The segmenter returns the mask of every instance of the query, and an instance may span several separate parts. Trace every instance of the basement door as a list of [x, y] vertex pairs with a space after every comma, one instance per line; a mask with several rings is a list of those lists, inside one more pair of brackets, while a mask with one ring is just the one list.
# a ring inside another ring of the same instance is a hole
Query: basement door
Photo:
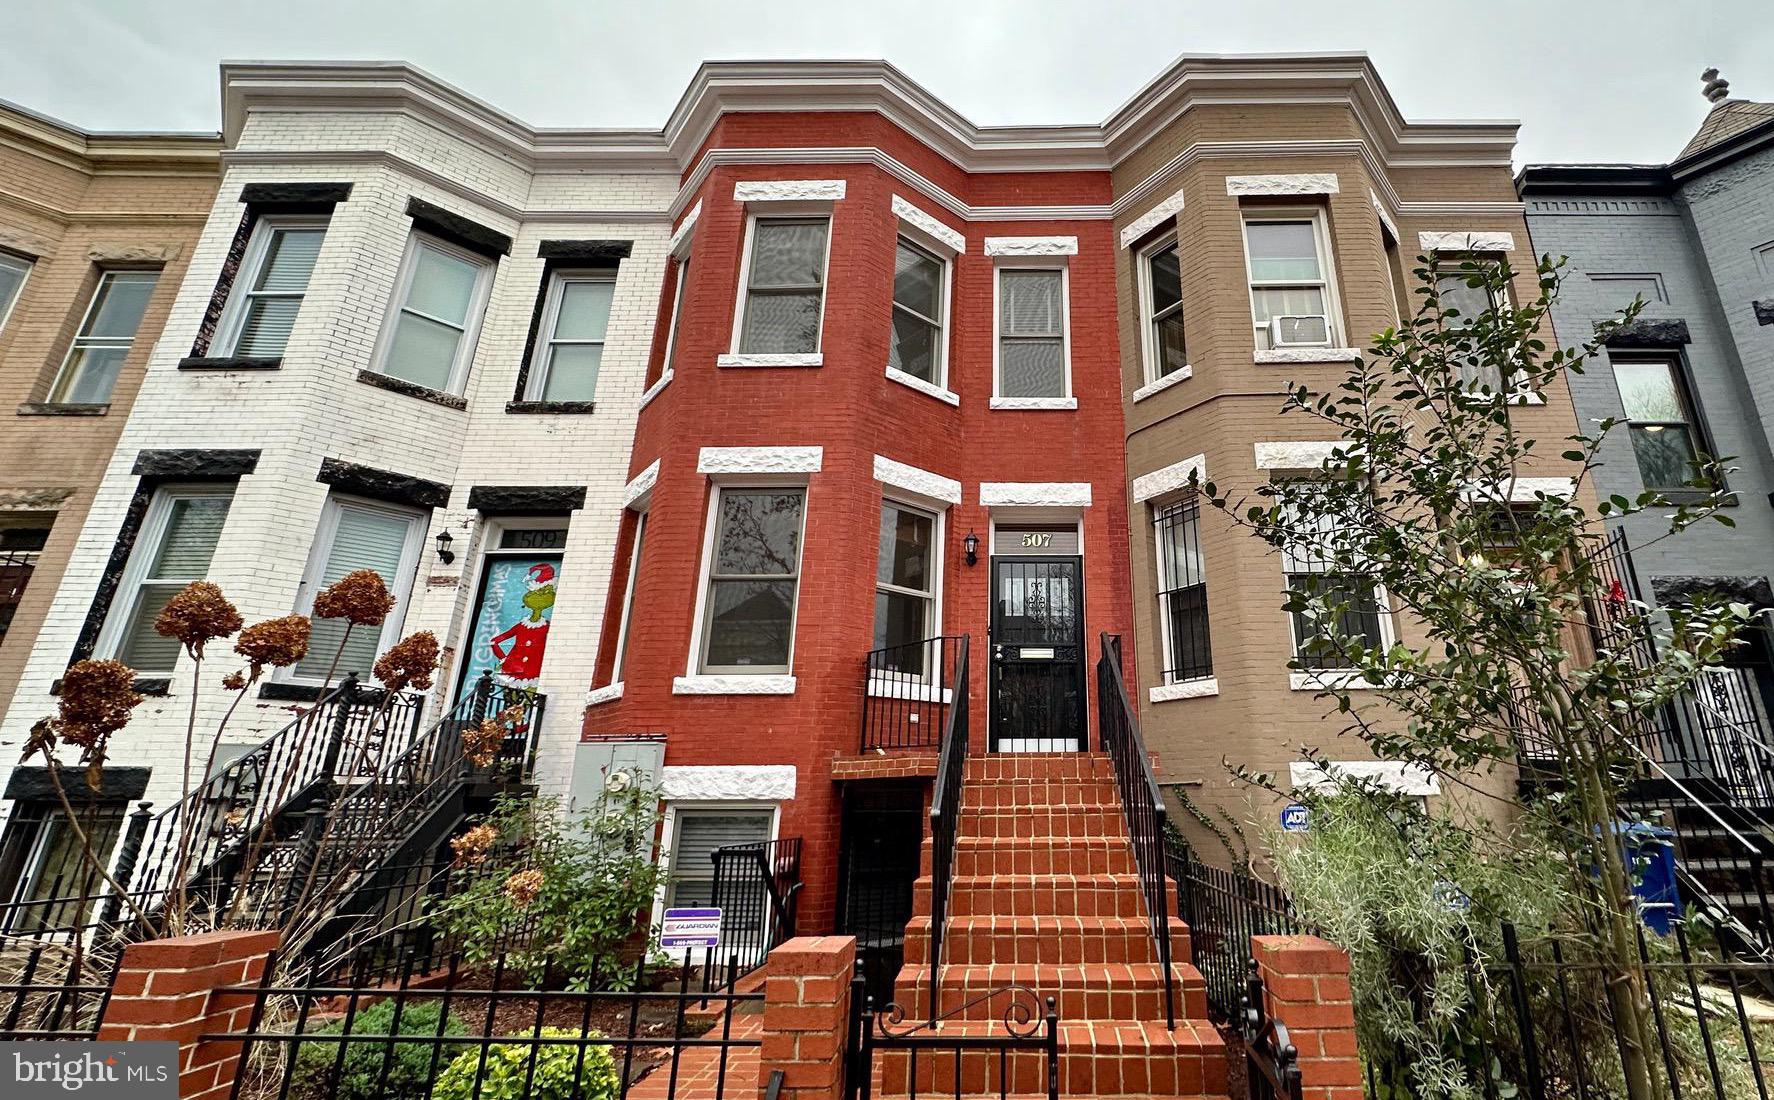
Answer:
[[[1085, 740], [1085, 673], [1083, 635], [1082, 557], [1021, 554], [992, 557], [991, 663], [990, 676], [990, 749], [999, 752], [1080, 752]], [[1076, 528], [1052, 532], [1054, 539], [1044, 540], [1045, 531], [997, 532], [999, 548], [1004, 546], [1006, 533], [1017, 539], [1029, 539], [1031, 548], [1045, 548], [1069, 533], [1075, 545]]]

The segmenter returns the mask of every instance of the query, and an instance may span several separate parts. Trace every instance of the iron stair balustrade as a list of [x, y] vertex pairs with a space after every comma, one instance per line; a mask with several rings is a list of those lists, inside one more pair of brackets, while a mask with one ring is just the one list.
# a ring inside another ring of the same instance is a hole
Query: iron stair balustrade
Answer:
[[[802, 838], [794, 837], [724, 846], [711, 851], [714, 873], [710, 905], [722, 911], [721, 946], [717, 949], [734, 963], [729, 979], [748, 975], [763, 964], [769, 952], [795, 936], [799, 895], [803, 885], [800, 874]], [[706, 952], [703, 976], [704, 990], [717, 989], [722, 971], [713, 948]]]
[[929, 639], [875, 649], [866, 654], [860, 750], [864, 753], [904, 749], [926, 749], [938, 746], [945, 724], [946, 711], [953, 701], [954, 667], [961, 639], [957, 636], [941, 635]]
[[1163, 978], [1166, 1025], [1174, 1030], [1176, 1015], [1169, 930], [1170, 892], [1167, 887], [1164, 840], [1167, 830], [1167, 809], [1151, 766], [1150, 756], [1143, 743], [1122, 675], [1119, 637], [1105, 633], [1101, 635], [1101, 655], [1097, 664], [1099, 716], [1099, 741], [1113, 766]]
[[943, 939], [961, 802], [961, 790], [969, 747], [969, 669], [970, 635], [962, 634], [958, 640], [953, 696], [946, 718], [932, 791], [930, 817], [932, 897], [929, 942], [929, 989], [930, 1023], [936, 1022]]

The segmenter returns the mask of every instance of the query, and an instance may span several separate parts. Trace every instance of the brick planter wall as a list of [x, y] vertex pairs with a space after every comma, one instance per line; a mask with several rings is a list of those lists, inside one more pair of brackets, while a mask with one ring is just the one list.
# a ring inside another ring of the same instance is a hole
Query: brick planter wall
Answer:
[[1286, 1026], [1298, 1053], [1306, 1100], [1362, 1100], [1362, 1069], [1358, 1058], [1347, 954], [1331, 943], [1315, 936], [1256, 936], [1252, 938], [1253, 952], [1264, 987], [1266, 1013]]
[[798, 937], [769, 952], [761, 1057], [758, 1075], [759, 1096], [766, 1094], [773, 1071], [784, 1073], [780, 1100], [837, 1100], [844, 1088], [844, 1059], [850, 1025], [850, 990], [855, 961], [855, 938], [851, 936]]

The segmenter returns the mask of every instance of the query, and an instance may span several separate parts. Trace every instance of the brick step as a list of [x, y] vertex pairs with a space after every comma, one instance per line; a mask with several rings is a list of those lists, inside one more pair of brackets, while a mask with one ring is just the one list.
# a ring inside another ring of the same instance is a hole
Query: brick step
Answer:
[[990, 810], [963, 810], [958, 823], [958, 835], [974, 837], [1038, 837], [1042, 838], [1083, 837], [1126, 838], [1127, 832], [1124, 815], [1118, 805], [1078, 806], [1039, 804], [1033, 805], [1007, 806]]
[[[1175, 1030], [1167, 1030], [1162, 1022], [1112, 1021], [1062, 1021], [1059, 1026], [1059, 1092], [1071, 1096], [1101, 1096], [1223, 1097], [1227, 1095], [1227, 1061], [1224, 1041], [1207, 1021], [1179, 1021]], [[914, 1074], [910, 1052], [883, 1049], [877, 1057], [881, 1072], [881, 1096], [935, 1093], [950, 1095], [1046, 1094], [1047, 1058], [1044, 1050], [1030, 1049], [1003, 1054], [995, 1051], [919, 1051]], [[1005, 1034], [1001, 1023], [987, 1021], [946, 1021], [938, 1034], [962, 1037]]]
[[1119, 793], [1112, 780], [1063, 778], [1051, 780], [1006, 780], [964, 785], [961, 796], [962, 811], [1001, 809], [1040, 804], [1072, 806], [1098, 805], [1121, 808]]
[[[954, 848], [952, 874], [956, 876], [974, 876], [1004, 874], [1070, 874], [1074, 875], [1133, 874], [1136, 870], [1131, 846], [1125, 837], [978, 837], [963, 835], [958, 837]], [[930, 861], [926, 858], [923, 865], [928, 869]]]
[[1092, 779], [1114, 781], [1113, 765], [1104, 753], [992, 753], [987, 755], [970, 757], [966, 764], [964, 786], [1007, 781], [1026, 780], [1043, 781]]
[[[1136, 874], [1070, 875], [1001, 874], [985, 876], [959, 876], [951, 880], [948, 912], [951, 917], [981, 915], [1024, 916], [1101, 916], [1142, 917], [1147, 914]], [[929, 877], [918, 878], [914, 888], [914, 912], [929, 913]]]
[[[1157, 952], [1145, 917], [1001, 916], [950, 917], [945, 923], [941, 962], [950, 965], [1133, 963], [1157, 963]], [[906, 927], [904, 963], [909, 964], [928, 963], [930, 917], [916, 915]], [[1188, 928], [1173, 917], [1170, 921], [1173, 960], [1188, 958]]]
[[[1038, 998], [1055, 997], [1058, 1014], [1066, 1020], [1119, 1019], [1155, 1020], [1164, 1019], [1164, 993], [1161, 969], [1156, 964], [1046, 965], [943, 966], [936, 991], [939, 1011], [963, 1019], [1001, 1020], [1010, 1003], [1010, 994], [988, 995], [1009, 985], [1020, 985], [1033, 990]], [[1205, 980], [1196, 968], [1186, 962], [1172, 964], [1173, 996], [1178, 1018], [1205, 1019], [1207, 1013]], [[929, 966], [905, 966], [896, 979], [895, 1002], [905, 1009], [908, 1018], [921, 1018], [929, 1012]]]

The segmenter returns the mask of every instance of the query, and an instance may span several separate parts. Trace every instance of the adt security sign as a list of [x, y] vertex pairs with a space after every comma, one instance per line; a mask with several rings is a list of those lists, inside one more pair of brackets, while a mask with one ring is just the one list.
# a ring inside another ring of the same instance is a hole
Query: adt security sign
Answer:
[[665, 949], [701, 948], [713, 949], [719, 946], [722, 917], [722, 909], [713, 907], [666, 908], [661, 929], [660, 946]]
[[1280, 816], [1280, 825], [1284, 831], [1292, 833], [1304, 832], [1309, 830], [1309, 810], [1305, 805], [1298, 803], [1292, 803], [1282, 809]]

